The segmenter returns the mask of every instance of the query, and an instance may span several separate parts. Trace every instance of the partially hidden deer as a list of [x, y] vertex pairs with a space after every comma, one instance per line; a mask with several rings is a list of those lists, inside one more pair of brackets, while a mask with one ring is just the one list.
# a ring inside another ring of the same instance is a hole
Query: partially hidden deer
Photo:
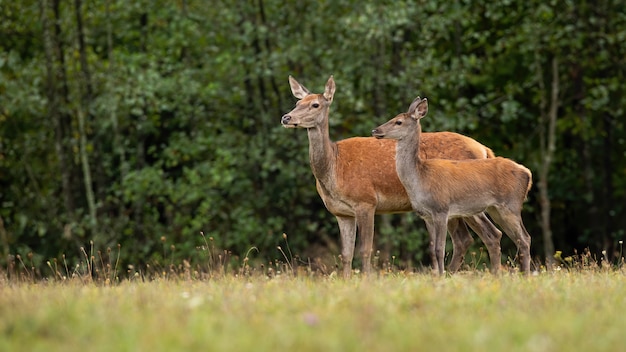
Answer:
[[377, 138], [397, 140], [395, 164], [399, 178], [406, 190], [414, 211], [424, 219], [435, 250], [439, 273], [443, 275], [446, 233], [446, 226], [450, 218], [471, 216], [486, 211], [491, 217], [517, 245], [521, 271], [528, 273], [530, 269], [530, 248], [531, 238], [524, 226], [521, 215], [523, 204], [532, 185], [532, 175], [529, 169], [509, 159], [500, 157], [478, 160], [467, 160], [457, 161], [438, 159], [424, 159], [420, 152], [422, 135], [420, 120], [428, 113], [428, 100], [417, 97], [410, 106], [407, 113], [400, 114], [372, 131], [372, 135]]
[[[310, 165], [316, 180], [316, 188], [326, 207], [337, 218], [341, 239], [341, 255], [343, 276], [348, 278], [351, 274], [357, 229], [361, 240], [361, 252], [363, 272], [368, 275], [371, 271], [371, 256], [373, 244], [375, 214], [412, 212], [411, 203], [395, 169], [396, 142], [392, 140], [383, 140], [370, 137], [356, 137], [334, 142], [329, 138], [329, 110], [335, 91], [335, 83], [332, 75], [328, 80], [323, 94], [313, 94], [290, 75], [289, 80], [292, 93], [299, 100], [293, 110], [282, 116], [281, 122], [284, 127], [306, 129], [308, 134]], [[494, 158], [493, 151], [472, 139], [456, 133], [441, 132], [422, 134], [420, 153], [423, 158], [470, 159]], [[487, 248], [490, 257], [492, 273], [499, 270], [501, 260], [500, 245], [501, 233], [484, 214], [463, 219], [479, 236]], [[473, 240], [464, 222], [452, 218], [449, 225], [453, 244], [453, 253], [449, 268], [453, 273], [462, 265], [466, 252]], [[434, 253], [431, 249], [432, 262], [436, 263]]]

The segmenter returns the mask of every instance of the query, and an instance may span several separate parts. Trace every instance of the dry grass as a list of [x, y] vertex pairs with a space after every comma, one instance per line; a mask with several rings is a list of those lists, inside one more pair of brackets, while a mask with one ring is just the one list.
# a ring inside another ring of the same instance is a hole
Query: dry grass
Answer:
[[526, 278], [513, 273], [495, 277], [480, 271], [470, 271], [443, 278], [429, 274], [381, 273], [378, 277], [341, 280], [334, 276], [304, 275], [259, 275], [241, 276], [229, 275], [203, 280], [176, 278], [147, 280], [126, 280], [118, 284], [85, 283], [81, 280], [22, 282], [1, 282], [0, 309], [0, 350], [93, 351], [138, 351], [215, 350], [224, 351], [297, 349], [301, 351], [340, 351], [357, 350], [380, 351], [417, 350], [466, 351], [481, 350], [536, 351], [579, 350], [612, 351], [623, 347], [623, 328], [626, 324], [626, 280], [622, 269], [596, 267], [592, 269], [567, 269], [544, 272]]
[[81, 249], [82, 257], [75, 266], [69, 265], [64, 257], [47, 263], [48, 276], [34, 268], [32, 256], [15, 257], [0, 279], [0, 351], [149, 351], [206, 350], [227, 351], [296, 349], [300, 351], [416, 351], [427, 350], [450, 351], [548, 351], [575, 350], [616, 351], [623, 347], [623, 327], [626, 323], [626, 273], [622, 261], [614, 265], [585, 253], [563, 258], [559, 252], [554, 258], [560, 266], [551, 271], [541, 267], [533, 275], [523, 276], [516, 272], [515, 258], [509, 258], [501, 276], [491, 276], [472, 258], [465, 271], [444, 278], [427, 272], [407, 272], [399, 270], [392, 260], [377, 260], [377, 273], [368, 279], [359, 275], [347, 280], [337, 278], [332, 264], [313, 269], [311, 264], [293, 257], [285, 236], [285, 246], [277, 248], [284, 261], [251, 264], [248, 259], [256, 251], [252, 248], [236, 266], [229, 266], [229, 253], [216, 250], [209, 239], [205, 239], [206, 260], [200, 263], [155, 264], [140, 268], [120, 268], [117, 260], [120, 249], [97, 252], [93, 248]]

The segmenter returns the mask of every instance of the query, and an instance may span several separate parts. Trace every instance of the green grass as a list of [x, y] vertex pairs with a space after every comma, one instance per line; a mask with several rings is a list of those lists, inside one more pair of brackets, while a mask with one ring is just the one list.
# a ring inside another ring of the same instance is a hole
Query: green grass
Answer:
[[149, 281], [129, 281], [107, 286], [73, 280], [31, 283], [0, 282], [0, 350], [5, 351], [252, 351], [278, 350], [321, 351], [560, 351], [574, 350], [615, 351], [623, 348], [626, 305], [626, 276], [621, 269], [543, 272], [529, 277], [507, 274], [497, 277], [478, 271], [470, 271], [442, 278], [427, 274], [387, 274], [367, 279], [360, 277], [344, 280], [331, 276], [314, 276], [238, 277], [231, 275], [205, 280], [164, 279]]

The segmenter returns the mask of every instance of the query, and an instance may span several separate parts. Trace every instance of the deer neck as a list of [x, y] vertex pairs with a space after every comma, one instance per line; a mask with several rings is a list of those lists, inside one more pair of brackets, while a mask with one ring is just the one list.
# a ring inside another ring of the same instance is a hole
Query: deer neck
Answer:
[[404, 186], [410, 194], [416, 194], [420, 189], [421, 183], [419, 179], [421, 172], [421, 160], [419, 154], [419, 150], [421, 134], [421, 127], [419, 121], [414, 131], [415, 132], [397, 141], [396, 150], [396, 167], [399, 178]]
[[323, 122], [312, 128], [308, 129], [310, 163], [315, 178], [327, 187], [334, 181], [334, 166], [336, 162], [336, 144], [330, 140], [328, 121], [328, 109], [324, 112], [325, 116]]

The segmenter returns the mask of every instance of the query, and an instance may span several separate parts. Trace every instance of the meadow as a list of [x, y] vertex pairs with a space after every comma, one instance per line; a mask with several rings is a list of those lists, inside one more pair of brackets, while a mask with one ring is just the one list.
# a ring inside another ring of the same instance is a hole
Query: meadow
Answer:
[[612, 351], [623, 349], [626, 320], [626, 274], [621, 267], [584, 267], [538, 271], [528, 277], [509, 271], [496, 277], [482, 270], [469, 270], [441, 277], [428, 273], [389, 272], [381, 271], [369, 278], [357, 274], [349, 279], [338, 278], [335, 274], [319, 275], [307, 271], [248, 275], [226, 274], [203, 279], [165, 276], [146, 279], [137, 276], [117, 282], [91, 282], [82, 278], [27, 281], [4, 279], [0, 282], [0, 351], [243, 351], [293, 350], [304, 351], [551, 351], [574, 350]]

